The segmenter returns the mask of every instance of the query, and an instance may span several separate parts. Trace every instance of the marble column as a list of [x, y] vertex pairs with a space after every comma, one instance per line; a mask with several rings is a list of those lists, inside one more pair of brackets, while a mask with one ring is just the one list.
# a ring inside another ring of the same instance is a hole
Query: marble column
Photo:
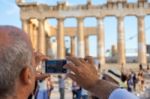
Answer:
[[38, 34], [36, 25], [33, 25], [33, 47], [36, 52], [38, 50], [38, 46], [37, 48], [38, 44]]
[[46, 42], [47, 46], [46, 47], [46, 51], [47, 55], [51, 58], [53, 58], [52, 55], [53, 57], [52, 52], [51, 44], [50, 37], [48, 36], [46, 36]]
[[87, 3], [91, 5], [92, 4], [92, 0], [87, 0]]
[[104, 35], [104, 28], [103, 17], [97, 17], [97, 49], [98, 55], [98, 59], [101, 65], [104, 65], [105, 63], [105, 52], [104, 39], [105, 38]]
[[33, 44], [32, 44], [34, 51], [35, 49], [35, 33], [36, 27], [34, 23], [33, 25]]
[[38, 33], [39, 37], [38, 35], [39, 39], [39, 44], [38, 42], [39, 45], [38, 50], [45, 55], [46, 55], [46, 40], [45, 29], [44, 22], [45, 24], [45, 19], [39, 19], [39, 35]]
[[57, 58], [62, 59], [66, 58], [65, 57], [65, 48], [64, 35], [64, 18], [59, 18], [58, 21], [58, 27], [57, 31], [58, 29], [57, 34]]
[[87, 34], [85, 37], [85, 56], [89, 56], [89, 36]]
[[77, 34], [78, 32], [77, 37], [78, 35], [77, 42], [78, 40], [77, 47], [78, 45], [77, 53], [78, 57], [80, 57], [84, 58], [85, 56], [85, 46], [84, 33], [84, 25], [83, 18], [79, 18], [77, 19], [78, 23], [78, 27], [77, 32], [78, 30]]
[[27, 35], [29, 31], [28, 30], [29, 21], [26, 19], [22, 19], [22, 27], [23, 31], [27, 33]]
[[138, 58], [139, 64], [147, 64], [146, 48], [145, 35], [145, 33], [144, 28], [145, 30], [144, 21], [144, 16], [139, 16], [138, 19]]
[[33, 28], [33, 24], [31, 20], [29, 20], [29, 36], [31, 40], [33, 46], [33, 42], [35, 41], [33, 41], [34, 37], [33, 32], [34, 32]]
[[118, 34], [117, 47], [118, 51], [117, 49], [118, 53], [118, 63], [122, 65], [126, 64], [126, 60], [125, 49], [125, 39], [124, 26], [124, 17], [118, 17]]
[[72, 36], [71, 39], [71, 56], [75, 56], [75, 44], [76, 40], [75, 42], [75, 36]]

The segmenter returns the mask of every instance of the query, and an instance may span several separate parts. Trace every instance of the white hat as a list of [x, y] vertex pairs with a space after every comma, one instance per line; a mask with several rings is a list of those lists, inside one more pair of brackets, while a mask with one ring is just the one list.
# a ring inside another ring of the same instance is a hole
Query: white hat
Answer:
[[108, 76], [118, 83], [118, 84], [122, 83], [121, 78], [121, 73], [118, 69], [112, 68], [110, 69], [109, 69], [103, 73]]

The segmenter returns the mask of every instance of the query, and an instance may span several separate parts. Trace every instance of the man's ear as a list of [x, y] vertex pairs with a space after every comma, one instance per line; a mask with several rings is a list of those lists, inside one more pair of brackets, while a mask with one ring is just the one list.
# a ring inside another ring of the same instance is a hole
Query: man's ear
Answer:
[[32, 82], [33, 77], [33, 73], [30, 67], [25, 67], [21, 72], [20, 78], [22, 83], [27, 84], [31, 84]]

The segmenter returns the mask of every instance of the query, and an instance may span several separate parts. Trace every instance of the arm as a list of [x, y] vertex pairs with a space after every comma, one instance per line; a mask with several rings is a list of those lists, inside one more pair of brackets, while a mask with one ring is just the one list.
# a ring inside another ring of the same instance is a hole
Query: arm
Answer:
[[81, 86], [94, 94], [102, 99], [108, 99], [108, 98], [114, 89], [115, 91], [115, 89], [119, 87], [109, 82], [103, 80], [99, 80], [99, 78], [96, 68], [94, 66], [94, 62], [93, 64], [92, 58], [88, 57], [87, 60], [89, 62], [86, 62], [86, 61], [82, 59], [78, 59], [74, 57], [68, 57], [68, 60], [72, 62], [73, 63], [70, 63], [64, 66], [67, 68], [71, 70], [72, 72], [69, 73], [68, 76], [75, 81]]
[[[35, 70], [37, 66], [42, 62], [49, 59], [48, 57], [39, 52], [34, 52], [35, 64]], [[50, 76], [50, 74], [47, 74], [39, 72], [36, 71], [36, 80], [43, 80]]]
[[102, 80], [98, 80], [96, 84], [92, 86], [94, 87], [91, 87], [93, 88], [87, 89], [95, 95], [102, 99], [108, 99], [111, 94], [114, 90], [118, 88], [117, 86], [109, 82]]

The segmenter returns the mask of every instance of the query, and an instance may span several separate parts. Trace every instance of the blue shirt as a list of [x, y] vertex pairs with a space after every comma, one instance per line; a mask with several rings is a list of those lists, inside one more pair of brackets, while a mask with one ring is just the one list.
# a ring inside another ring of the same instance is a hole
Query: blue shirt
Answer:
[[60, 78], [58, 82], [59, 86], [59, 88], [65, 88], [65, 82], [63, 78]]
[[109, 97], [109, 99], [140, 99], [138, 97], [133, 94], [129, 92], [125, 89], [123, 89], [117, 88], [119, 89], [114, 90]]

